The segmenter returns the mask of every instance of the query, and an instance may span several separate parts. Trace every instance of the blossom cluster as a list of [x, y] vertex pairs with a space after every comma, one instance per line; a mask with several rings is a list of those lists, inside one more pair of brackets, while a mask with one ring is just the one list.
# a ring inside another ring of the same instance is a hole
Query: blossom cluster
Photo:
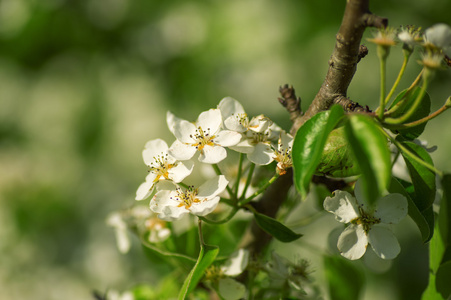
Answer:
[[220, 174], [208, 180], [199, 186], [188, 186], [182, 182], [193, 172], [196, 162], [213, 165], [217, 164], [226, 158], [228, 149], [244, 154], [251, 163], [258, 165], [267, 165], [274, 161], [277, 161], [277, 173], [282, 175], [292, 166], [291, 153], [293, 138], [279, 127], [266, 116], [260, 115], [249, 119], [241, 104], [228, 96], [220, 101], [217, 107], [201, 113], [194, 123], [177, 117], [169, 111], [167, 115], [167, 124], [176, 139], [170, 146], [161, 139], [150, 140], [145, 145], [142, 155], [149, 172], [145, 180], [139, 187], [136, 193], [136, 200], [143, 200], [151, 197], [150, 208], [161, 219], [167, 221], [173, 221], [189, 213], [199, 216], [204, 216], [212, 212], [220, 202], [220, 196], [227, 189], [229, 182], [224, 175]]

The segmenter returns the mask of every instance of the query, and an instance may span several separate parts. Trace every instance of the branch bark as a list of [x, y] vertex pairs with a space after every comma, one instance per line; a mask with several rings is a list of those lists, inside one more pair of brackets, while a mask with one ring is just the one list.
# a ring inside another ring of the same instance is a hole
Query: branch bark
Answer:
[[[353, 102], [346, 96], [349, 85], [355, 73], [357, 64], [361, 58], [366, 55], [367, 49], [361, 47], [360, 43], [366, 27], [386, 27], [387, 19], [372, 15], [369, 11], [369, 0], [348, 0], [346, 6], [342, 23], [336, 37], [336, 43], [329, 64], [329, 68], [325, 79], [318, 93], [306, 113], [302, 114], [299, 103], [300, 99], [295, 96], [294, 89], [286, 85], [280, 88], [282, 99], [278, 99], [288, 111], [293, 122], [291, 133], [294, 135], [302, 124], [318, 112], [329, 109], [332, 104], [336, 103], [340, 104], [349, 111], [369, 111]], [[269, 216], [274, 217], [285, 199], [289, 189], [292, 185], [292, 171], [280, 177], [267, 191], [255, 205], [256, 210]], [[270, 241], [272, 237], [260, 229], [254, 220], [241, 240], [240, 246], [249, 249], [253, 256], [258, 255]]]

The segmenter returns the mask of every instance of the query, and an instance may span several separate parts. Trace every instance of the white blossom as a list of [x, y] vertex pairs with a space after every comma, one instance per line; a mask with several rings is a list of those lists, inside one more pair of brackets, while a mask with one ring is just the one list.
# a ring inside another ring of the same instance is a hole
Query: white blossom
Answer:
[[148, 198], [153, 193], [155, 185], [162, 180], [171, 180], [178, 183], [191, 174], [194, 165], [192, 161], [188, 161], [182, 162], [178, 161], [168, 153], [168, 146], [165, 141], [158, 139], [151, 140], [146, 143], [145, 148], [142, 153], [143, 159], [145, 163], [149, 168], [149, 173], [146, 178], [145, 182], [140, 185], [136, 193], [135, 200], [142, 200]]
[[[363, 197], [358, 197], [359, 201], [348, 192], [338, 190], [334, 192], [334, 196], [326, 198], [324, 202], [324, 208], [335, 215], [336, 220], [342, 223], [350, 223], [339, 237], [337, 246], [341, 254], [345, 257], [351, 260], [355, 260], [361, 258], [366, 251], [368, 244], [370, 244], [375, 253], [380, 257], [384, 259], [393, 259], [400, 253], [400, 247], [398, 242], [391, 230], [387, 225], [397, 223], [407, 215], [408, 206], [406, 198], [400, 194], [389, 194], [379, 199], [376, 203], [376, 207], [372, 208], [368, 205]], [[356, 196], [360, 195], [360, 183], [356, 183]]]
[[178, 219], [188, 213], [199, 216], [205, 216], [214, 210], [218, 204], [220, 199], [219, 194], [224, 191], [228, 183], [228, 182], [222, 174], [207, 181], [198, 188], [190, 187], [186, 189], [174, 185], [172, 188], [158, 191], [152, 199], [150, 203], [151, 210], [158, 214], [158, 217], [167, 221], [172, 221]]
[[168, 111], [167, 118], [168, 127], [177, 139], [171, 146], [168, 153], [180, 160], [187, 160], [193, 157], [196, 152], [200, 152], [199, 161], [211, 164], [216, 164], [226, 158], [227, 154], [225, 147], [236, 145], [240, 140], [241, 136], [238, 132], [222, 129], [222, 119], [221, 112], [217, 109], [211, 109], [201, 113], [195, 123], [192, 123], [176, 117]]
[[424, 41], [426, 47], [432, 47], [437, 49], [443, 51], [443, 53], [449, 56], [451, 55], [451, 27], [448, 25], [443, 23], [439, 23], [427, 29], [424, 34]]
[[273, 157], [274, 160], [277, 161], [277, 172], [281, 175], [285, 174], [287, 169], [292, 167], [292, 153], [293, 137], [283, 131], [280, 134], [278, 143], [277, 150], [274, 150]]
[[226, 128], [241, 133], [242, 137], [239, 143], [229, 148], [241, 153], [246, 153], [249, 160], [254, 163], [260, 165], [266, 165], [270, 163], [274, 160], [272, 147], [270, 143], [278, 139], [281, 129], [268, 118], [262, 115], [249, 119], [242, 106], [239, 102], [229, 97], [222, 99], [218, 106], [223, 117]]
[[122, 215], [120, 212], [113, 212], [108, 216], [106, 221], [107, 225], [108, 225], [114, 228], [115, 230], [116, 239], [118, 250], [123, 254], [127, 253], [130, 250], [131, 244], [127, 231], [127, 225], [125, 221], [123, 220]]

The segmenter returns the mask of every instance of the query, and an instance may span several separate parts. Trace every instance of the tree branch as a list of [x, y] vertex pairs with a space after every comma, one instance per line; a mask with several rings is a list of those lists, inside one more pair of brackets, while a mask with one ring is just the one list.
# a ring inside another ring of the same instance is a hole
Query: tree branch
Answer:
[[337, 98], [341, 99], [346, 98], [347, 90], [356, 70], [357, 64], [361, 58], [365, 55], [360, 44], [364, 31], [366, 27], [385, 27], [387, 24], [387, 19], [376, 16], [369, 12], [369, 0], [348, 0], [346, 6], [341, 26], [336, 36], [336, 42], [335, 47], [329, 62], [329, 68], [325, 79], [320, 89], [309, 108], [304, 115], [297, 118], [293, 124], [292, 131], [296, 132], [299, 127], [306, 121], [318, 112], [329, 109], [332, 104], [336, 103]]

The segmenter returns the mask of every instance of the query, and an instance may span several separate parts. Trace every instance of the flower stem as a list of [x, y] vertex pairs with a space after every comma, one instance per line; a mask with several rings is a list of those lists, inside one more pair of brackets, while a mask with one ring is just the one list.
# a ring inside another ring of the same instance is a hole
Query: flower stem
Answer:
[[390, 91], [386, 97], [385, 100], [385, 104], [387, 104], [394, 93], [399, 84], [402, 77], [405, 71], [408, 61], [410, 57], [410, 53], [406, 51], [404, 51], [404, 60], [397, 78]]
[[205, 245], [202, 232], [202, 221], [199, 217], [198, 222], [198, 226], [199, 240], [201, 245]]
[[248, 175], [245, 186], [241, 195], [239, 199], [241, 199], [245, 198], [245, 197], [247, 190], [250, 185], [252, 180], [252, 176], [255, 168], [255, 164], [253, 162], [250, 166], [248, 173]]
[[443, 177], [444, 173], [433, 166], [426, 162], [406, 148], [403, 144], [392, 137], [386, 132], [381, 127], [380, 129], [392, 142], [394, 144], [400, 149], [403, 153], [411, 158], [421, 165], [438, 175], [439, 177]]
[[379, 44], [377, 48], [377, 52], [380, 62], [380, 105], [377, 111], [377, 114], [380, 120], [383, 120], [384, 116], [385, 107], [386, 101], [385, 102], [386, 84], [386, 61], [388, 54], [388, 50], [384, 47], [380, 45]]
[[235, 185], [233, 191], [237, 199], [238, 197], [238, 193], [239, 183], [241, 178], [242, 172], [242, 167], [244, 158], [244, 154], [242, 153], [240, 153], [239, 160], [238, 170]]
[[218, 224], [223, 224], [227, 222], [232, 219], [239, 209], [238, 207], [234, 207], [230, 212], [224, 219], [220, 220], [211, 220], [201, 216], [199, 216], [199, 219], [209, 224], [220, 225]]
[[257, 191], [248, 198], [241, 201], [239, 202], [240, 206], [246, 205], [248, 203], [253, 199], [265, 191], [280, 175], [276, 173], [271, 179], [267, 182]]
[[[222, 175], [222, 173], [218, 165], [216, 164], [212, 164], [212, 166], [215, 171], [217, 175]], [[232, 190], [229, 186], [229, 185], [226, 186], [227, 192], [228, 192], [230, 197], [232, 198], [230, 199], [236, 199], [236, 198]]]
[[401, 124], [407, 121], [416, 111], [421, 103], [421, 101], [426, 93], [427, 88], [430, 80], [430, 75], [431, 75], [430, 71], [426, 69], [426, 70], [423, 74], [423, 84], [416, 98], [413, 103], [408, 110], [408, 111], [398, 118], [388, 118], [384, 121], [388, 124]]

